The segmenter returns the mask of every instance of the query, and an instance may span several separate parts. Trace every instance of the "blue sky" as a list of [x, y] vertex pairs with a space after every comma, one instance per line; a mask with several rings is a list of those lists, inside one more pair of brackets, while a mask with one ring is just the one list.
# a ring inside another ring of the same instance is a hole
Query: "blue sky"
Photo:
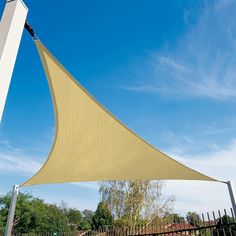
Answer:
[[[236, 16], [236, 2], [231, 0], [199, 1], [191, 0], [107, 1], [81, 1], [36, 1], [24, 0], [30, 10], [28, 20], [41, 40], [83, 86], [125, 124], [158, 148], [180, 161], [200, 171], [222, 180], [236, 180], [236, 109], [235, 105], [236, 91]], [[36, 48], [28, 34], [24, 32], [0, 129], [0, 194], [8, 192], [13, 184], [22, 182], [35, 173], [46, 159], [52, 143], [54, 131], [54, 117], [52, 103], [47, 83]], [[188, 211], [206, 212], [208, 210], [230, 208], [226, 187], [222, 184], [182, 181], [166, 181], [163, 196], [176, 195], [175, 211], [181, 213]], [[78, 183], [29, 187], [22, 189], [51, 202], [59, 203], [63, 199], [72, 207], [95, 209], [100, 197], [96, 183]], [[0, 15], [3, 10], [5, 1], [0, 1]]]

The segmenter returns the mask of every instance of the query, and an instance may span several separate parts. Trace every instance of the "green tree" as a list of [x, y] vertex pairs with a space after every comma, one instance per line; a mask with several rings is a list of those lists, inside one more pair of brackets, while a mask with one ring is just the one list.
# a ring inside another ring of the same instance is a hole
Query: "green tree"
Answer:
[[216, 236], [230, 236], [235, 235], [236, 229], [236, 225], [233, 223], [235, 222], [234, 218], [230, 217], [231, 216], [224, 215], [223, 217], [218, 219], [218, 222], [216, 228], [213, 232], [213, 235]]
[[[66, 231], [68, 228], [68, 219], [66, 215], [55, 205], [47, 204], [42, 200], [37, 198], [33, 198], [32, 194], [26, 193], [19, 193], [17, 200], [15, 215], [13, 223], [13, 229], [15, 233], [19, 233], [42, 232], [53, 232]], [[3, 225], [6, 225], [7, 216], [10, 203], [11, 193], [7, 194], [7, 195], [0, 197], [0, 214], [2, 218]]]
[[82, 220], [83, 217], [80, 211], [74, 208], [75, 209], [70, 209], [72, 208], [68, 209], [67, 215], [69, 222], [69, 223], [79, 225], [79, 224]]
[[117, 224], [122, 225], [134, 225], [145, 222], [148, 224], [157, 218], [161, 217], [167, 212], [171, 212], [174, 199], [173, 196], [165, 200], [166, 201], [161, 200], [161, 196], [162, 182], [155, 180], [135, 180], [133, 181], [114, 181], [102, 182], [100, 186], [100, 191], [102, 195], [102, 199], [107, 203], [109, 209], [114, 217]]
[[96, 229], [103, 228], [107, 226], [111, 226], [113, 223], [113, 218], [108, 208], [106, 203], [102, 201], [102, 202], [99, 203], [96, 211], [93, 217], [93, 228]]
[[82, 217], [83, 219], [81, 212], [78, 210], [74, 208], [75, 209], [69, 208], [71, 209], [68, 209], [66, 213], [69, 223], [70, 230], [73, 231], [77, 229], [79, 226], [80, 228], [81, 221], [82, 223]]
[[82, 222], [81, 220], [79, 227], [81, 228], [79, 229], [86, 230], [90, 230], [92, 228], [93, 220], [94, 212], [90, 210], [86, 209], [82, 212], [83, 219], [82, 217]]
[[202, 221], [199, 215], [195, 212], [188, 212], [186, 216], [186, 218], [190, 225], [200, 226], [202, 225]]
[[93, 211], [86, 209], [82, 212], [83, 218], [83, 219], [87, 221], [91, 224], [92, 224], [92, 220], [95, 213]]
[[177, 223], [184, 222], [185, 218], [184, 220], [184, 217], [179, 215], [179, 214], [174, 213], [172, 214], [167, 214], [163, 217], [167, 220], [167, 222]]
[[[32, 196], [29, 194], [25, 194], [19, 193], [18, 197], [17, 202], [13, 224], [13, 230], [17, 230], [21, 228], [26, 228], [24, 229], [28, 230], [28, 226], [30, 222], [30, 212], [31, 208], [30, 205], [30, 201], [32, 201]], [[0, 197], [0, 213], [2, 217], [4, 225], [6, 224], [9, 206], [10, 206], [11, 193], [7, 194], [7, 195]]]
[[2, 215], [0, 213], [0, 235], [3, 235], [4, 231], [4, 223]]
[[82, 219], [82, 221], [80, 223], [79, 228], [82, 230], [88, 230], [92, 229], [92, 224], [86, 220]]

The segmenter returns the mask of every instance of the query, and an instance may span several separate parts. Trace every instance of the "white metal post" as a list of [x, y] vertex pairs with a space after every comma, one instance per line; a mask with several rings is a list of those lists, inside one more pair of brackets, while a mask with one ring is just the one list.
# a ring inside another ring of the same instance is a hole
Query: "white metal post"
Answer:
[[234, 215], [236, 218], [236, 200], [235, 202], [236, 198], [234, 197], [236, 197], [233, 185], [231, 181], [230, 181], [225, 182], [227, 183], [229, 193], [232, 205], [233, 213], [234, 211]]
[[5, 236], [11, 236], [13, 224], [14, 217], [16, 205], [17, 197], [19, 190], [19, 185], [14, 185], [13, 187], [11, 200], [9, 209], [8, 214], [7, 222], [5, 230]]
[[7, 0], [6, 4], [0, 24], [0, 123], [1, 120], [5, 104], [10, 83], [12, 74], [14, 67], [18, 50], [20, 43], [23, 30], [28, 10], [22, 0]]

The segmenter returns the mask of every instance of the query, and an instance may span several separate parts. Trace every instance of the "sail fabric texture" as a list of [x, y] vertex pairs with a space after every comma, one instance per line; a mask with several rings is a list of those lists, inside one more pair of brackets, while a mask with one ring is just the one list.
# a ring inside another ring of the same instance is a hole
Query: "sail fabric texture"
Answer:
[[176, 161], [158, 150], [146, 142], [125, 126], [91, 96], [69, 73], [52, 55], [38, 39], [36, 43], [50, 87], [55, 113], [55, 118], [56, 128], [54, 142], [47, 160], [40, 170], [31, 178], [22, 185], [25, 186], [38, 184], [91, 181], [120, 180], [149, 179], [203, 180], [210, 181], [215, 181], [214, 179], [200, 173]]

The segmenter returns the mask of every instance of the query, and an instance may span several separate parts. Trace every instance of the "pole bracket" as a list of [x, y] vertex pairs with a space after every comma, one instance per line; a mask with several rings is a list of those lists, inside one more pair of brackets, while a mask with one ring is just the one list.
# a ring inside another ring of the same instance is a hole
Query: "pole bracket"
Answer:
[[24, 27], [28, 32], [33, 39], [34, 40], [38, 39], [37, 38], [36, 34], [35, 34], [34, 30], [28, 22], [29, 21], [25, 21], [25, 23]]

